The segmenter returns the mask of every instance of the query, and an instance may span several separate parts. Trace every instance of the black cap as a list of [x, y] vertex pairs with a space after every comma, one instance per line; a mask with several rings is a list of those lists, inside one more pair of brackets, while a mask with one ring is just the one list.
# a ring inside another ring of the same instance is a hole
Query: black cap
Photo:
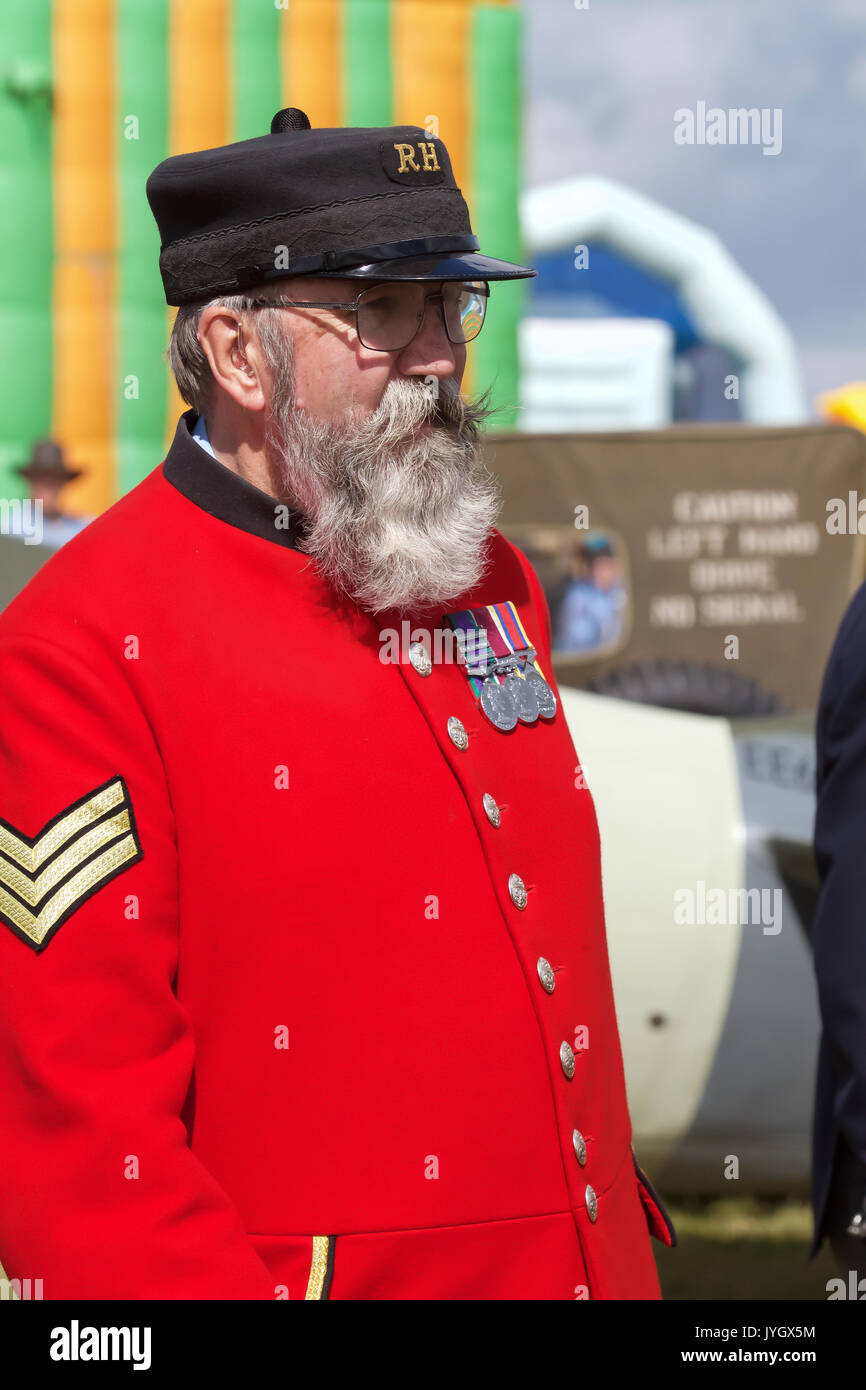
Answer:
[[305, 113], [293, 107], [276, 113], [269, 135], [164, 160], [150, 175], [145, 190], [161, 236], [160, 269], [168, 305], [178, 305], [227, 293], [241, 293], [255, 284], [291, 276], [332, 276], [376, 280], [503, 280], [535, 277], [534, 269], [482, 255], [444, 143], [418, 126], [312, 129]]

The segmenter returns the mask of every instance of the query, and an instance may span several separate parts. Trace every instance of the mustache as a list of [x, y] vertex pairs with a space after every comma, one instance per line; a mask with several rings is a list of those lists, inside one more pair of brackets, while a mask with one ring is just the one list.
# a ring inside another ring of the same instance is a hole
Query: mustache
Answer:
[[358, 427], [385, 449], [422, 424], [447, 428], [462, 441], [472, 444], [476, 442], [480, 426], [492, 411], [482, 402], [467, 402], [461, 395], [458, 387], [448, 379], [440, 382], [435, 378], [427, 378], [416, 386], [407, 378], [386, 390], [378, 407]]

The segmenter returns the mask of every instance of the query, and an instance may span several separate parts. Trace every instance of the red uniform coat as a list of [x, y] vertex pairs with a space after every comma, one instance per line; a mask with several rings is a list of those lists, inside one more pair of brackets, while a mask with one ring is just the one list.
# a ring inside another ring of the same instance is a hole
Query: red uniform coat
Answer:
[[[8, 1277], [42, 1278], [45, 1298], [658, 1298], [649, 1230], [670, 1245], [673, 1231], [634, 1158], [605, 938], [597, 822], [563, 714], [503, 734], [483, 716], [459, 664], [382, 663], [382, 621], [339, 599], [299, 549], [293, 520], [191, 439], [192, 411], [183, 416], [166, 462], [47, 563], [0, 619], [0, 1255]], [[523, 555], [496, 532], [487, 578], [448, 608], [513, 601], [551, 681], [548, 610], [537, 579]], [[580, 1042], [571, 1079], [561, 1064], [561, 1044]], [[458, 748], [447, 730], [452, 715], [464, 724], [469, 746]], [[515, 872], [528, 888], [522, 910], [508, 893]], [[499, 826], [484, 811], [485, 792], [499, 803]], [[551, 963], [553, 991], [542, 986], [539, 958]]]

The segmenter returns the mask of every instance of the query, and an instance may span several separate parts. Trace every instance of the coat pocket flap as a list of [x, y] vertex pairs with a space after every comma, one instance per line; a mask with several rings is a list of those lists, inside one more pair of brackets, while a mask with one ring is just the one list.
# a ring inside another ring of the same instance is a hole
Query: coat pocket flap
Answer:
[[632, 1148], [632, 1154], [638, 1182], [639, 1194], [644, 1206], [651, 1235], [668, 1247], [677, 1246], [677, 1238], [674, 1226], [659, 1196], [649, 1179], [640, 1166]]

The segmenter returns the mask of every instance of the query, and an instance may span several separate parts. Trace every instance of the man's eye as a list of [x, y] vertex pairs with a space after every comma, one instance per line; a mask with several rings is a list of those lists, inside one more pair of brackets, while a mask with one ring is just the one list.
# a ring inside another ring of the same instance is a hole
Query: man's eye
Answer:
[[390, 292], [386, 292], [367, 301], [367, 307], [376, 314], [383, 316], [387, 315], [395, 310], [398, 306], [398, 301], [397, 296]]

